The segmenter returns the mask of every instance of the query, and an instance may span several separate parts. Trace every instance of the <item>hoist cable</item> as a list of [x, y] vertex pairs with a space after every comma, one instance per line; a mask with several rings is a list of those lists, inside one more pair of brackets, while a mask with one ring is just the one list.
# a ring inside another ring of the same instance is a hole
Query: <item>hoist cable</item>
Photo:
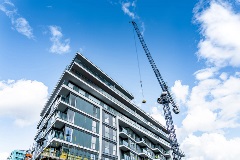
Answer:
[[134, 27], [133, 29], [133, 33], [135, 45], [135, 49], [137, 57], [138, 67], [139, 74], [140, 80], [140, 82], [142, 94], [143, 99], [144, 99], [144, 95], [143, 90], [142, 80], [140, 66], [138, 52], [137, 48], [135, 35], [134, 31]]

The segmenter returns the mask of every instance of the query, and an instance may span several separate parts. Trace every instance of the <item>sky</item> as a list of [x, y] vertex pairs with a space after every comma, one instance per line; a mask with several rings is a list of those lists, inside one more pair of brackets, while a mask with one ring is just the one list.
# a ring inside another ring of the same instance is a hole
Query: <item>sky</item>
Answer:
[[[36, 126], [40, 118], [40, 112], [54, 88], [65, 68], [71, 61], [77, 52], [81, 53], [126, 89], [135, 96], [134, 103], [144, 110], [160, 122], [165, 124], [162, 107], [156, 102], [161, 93], [161, 89], [138, 39], [134, 40], [135, 31], [129, 21], [134, 20], [138, 25], [144, 37], [146, 43], [159, 70], [180, 107], [181, 112], [177, 115], [173, 114], [173, 119], [180, 148], [186, 155], [185, 160], [232, 160], [239, 159], [240, 153], [239, 149], [240, 141], [240, 70], [240, 0], [187, 0], [183, 1], [155, 0], [142, 1], [108, 0], [99, 1], [93, 0], [76, 0], [72, 1], [56, 0], [43, 0], [39, 1], [25, 0], [0, 0], [0, 132], [0, 160], [4, 160], [15, 149], [27, 149], [32, 146], [34, 137], [37, 131]], [[140, 78], [139, 74], [137, 56], [138, 56], [143, 89], [140, 86]], [[148, 102], [145, 104], [140, 103], [144, 98]]]

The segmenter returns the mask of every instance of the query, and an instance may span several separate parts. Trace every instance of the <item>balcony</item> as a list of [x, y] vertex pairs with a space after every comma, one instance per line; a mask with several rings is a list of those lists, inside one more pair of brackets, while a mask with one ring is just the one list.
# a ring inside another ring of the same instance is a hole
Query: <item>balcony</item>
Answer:
[[124, 151], [129, 151], [130, 150], [128, 142], [124, 140], [120, 140], [120, 143], [119, 148]]
[[166, 152], [160, 145], [156, 145], [151, 149], [156, 153], [158, 153], [165, 154]]
[[138, 155], [143, 158], [148, 158], [153, 159], [154, 158], [154, 154], [148, 149], [141, 148], [141, 149], [137, 151], [139, 152]]
[[120, 133], [119, 131], [119, 136], [126, 139], [127, 137], [128, 139], [128, 133], [126, 129], [125, 128], [121, 128]]
[[140, 125], [128, 118], [120, 113], [118, 113], [118, 116], [121, 117], [124, 122], [125, 123], [129, 123], [140, 131], [143, 132], [145, 132], [145, 135], [151, 136], [153, 137], [163, 144], [167, 147], [170, 148], [170, 143], [160, 137], [153, 133], [149, 131]]
[[148, 146], [144, 138], [140, 138], [140, 140], [136, 142], [140, 147], [147, 147]]

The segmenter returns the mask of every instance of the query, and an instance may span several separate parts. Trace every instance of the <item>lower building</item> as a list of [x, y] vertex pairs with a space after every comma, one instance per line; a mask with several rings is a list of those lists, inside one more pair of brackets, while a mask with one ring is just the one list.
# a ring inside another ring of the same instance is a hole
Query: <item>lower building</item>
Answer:
[[7, 159], [8, 160], [25, 160], [25, 158], [26, 150], [16, 150], [12, 151], [10, 155]]
[[41, 119], [37, 126], [38, 130], [35, 139], [35, 143], [33, 151], [33, 159], [40, 160], [52, 160], [56, 159], [65, 160], [140, 160], [151, 160], [155, 159], [162, 160], [171, 160], [171, 154], [169, 139], [168, 140], [169, 133], [166, 128], [141, 109], [135, 105], [132, 101], [134, 97], [126, 90], [81, 54], [77, 53], [73, 60], [63, 73], [54, 90], [41, 112]]

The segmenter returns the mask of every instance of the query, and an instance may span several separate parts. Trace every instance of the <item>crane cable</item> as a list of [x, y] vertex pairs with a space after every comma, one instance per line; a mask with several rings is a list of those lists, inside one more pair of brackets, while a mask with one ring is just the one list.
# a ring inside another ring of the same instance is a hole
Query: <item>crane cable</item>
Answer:
[[139, 74], [140, 80], [141, 89], [142, 93], [143, 101], [141, 102], [146, 103], [146, 101], [144, 99], [143, 87], [142, 83], [141, 72], [139, 63], [138, 50], [137, 49], [136, 40], [134, 32], [134, 27], [133, 29], [133, 33], [135, 45], [135, 49], [137, 57], [138, 67]]

